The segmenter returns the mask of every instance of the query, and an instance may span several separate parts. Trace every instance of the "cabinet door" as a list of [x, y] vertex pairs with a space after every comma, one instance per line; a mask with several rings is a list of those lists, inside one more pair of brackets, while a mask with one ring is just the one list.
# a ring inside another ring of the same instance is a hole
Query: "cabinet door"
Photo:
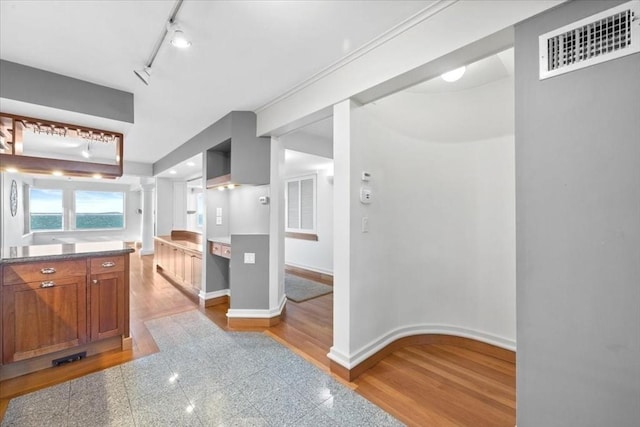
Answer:
[[184, 265], [185, 252], [183, 250], [175, 248], [173, 254], [174, 252], [174, 274], [179, 281], [183, 282], [185, 277], [184, 270], [185, 270]]
[[200, 257], [196, 256], [191, 256], [192, 266], [192, 281], [193, 287], [201, 289], [202, 276], [202, 261]]
[[124, 334], [125, 306], [125, 300], [124, 271], [97, 274], [91, 276], [90, 285], [90, 337], [92, 341], [111, 337]]
[[192, 271], [193, 267], [192, 262], [193, 255], [183, 251], [183, 256], [184, 274], [183, 279], [184, 283], [188, 285], [194, 287], [193, 282]]
[[84, 344], [87, 339], [86, 314], [86, 276], [39, 282], [24, 283], [2, 287], [3, 303], [3, 363], [10, 363]]
[[160, 252], [161, 244], [158, 240], [154, 241], [154, 262], [157, 268], [157, 266], [163, 267], [162, 266], [161, 257]]

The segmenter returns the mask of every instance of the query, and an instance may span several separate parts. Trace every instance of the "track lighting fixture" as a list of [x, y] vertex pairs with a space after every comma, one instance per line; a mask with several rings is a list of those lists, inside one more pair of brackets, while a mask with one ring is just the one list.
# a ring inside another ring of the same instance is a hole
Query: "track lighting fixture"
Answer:
[[185, 33], [180, 29], [176, 23], [176, 16], [184, 0], [177, 0], [176, 4], [159, 39], [156, 44], [153, 51], [144, 67], [139, 70], [134, 70], [134, 74], [146, 85], [149, 85], [150, 81], [152, 66], [160, 49], [168, 34], [171, 33], [170, 44], [179, 48], [186, 48], [191, 45], [191, 41], [187, 38]]
[[167, 25], [167, 29], [171, 34], [171, 38], [170, 42], [172, 46], [183, 49], [191, 46], [191, 42], [186, 35], [175, 22], [170, 21]]
[[149, 85], [149, 81], [151, 76], [151, 71], [152, 71], [151, 67], [149, 67], [145, 66], [143, 69], [139, 70], [134, 70], [135, 75], [146, 85]]

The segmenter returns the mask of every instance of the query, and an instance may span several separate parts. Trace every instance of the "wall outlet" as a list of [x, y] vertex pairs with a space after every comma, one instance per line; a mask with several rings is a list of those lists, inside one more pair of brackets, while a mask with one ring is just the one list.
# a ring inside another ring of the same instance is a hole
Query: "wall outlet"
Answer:
[[220, 216], [216, 217], [216, 225], [222, 225], [222, 218], [223, 217]]
[[255, 264], [255, 253], [244, 253], [244, 263], [247, 264]]
[[216, 210], [216, 216], [222, 216], [222, 209], [221, 207], [217, 207]]

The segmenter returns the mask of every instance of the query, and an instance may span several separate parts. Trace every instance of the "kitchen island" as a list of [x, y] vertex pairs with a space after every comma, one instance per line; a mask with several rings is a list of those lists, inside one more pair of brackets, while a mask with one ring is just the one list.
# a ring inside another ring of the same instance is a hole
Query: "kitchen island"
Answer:
[[40, 245], [2, 248], [0, 260], [0, 307], [1, 315], [0, 340], [1, 352], [0, 381], [109, 350], [131, 348], [131, 339], [129, 329], [129, 254], [134, 250], [122, 242], [91, 242], [87, 243]]

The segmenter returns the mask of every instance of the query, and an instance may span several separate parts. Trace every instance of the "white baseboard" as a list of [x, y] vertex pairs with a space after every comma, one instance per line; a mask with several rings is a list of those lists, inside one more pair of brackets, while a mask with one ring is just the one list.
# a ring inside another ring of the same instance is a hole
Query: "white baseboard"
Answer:
[[516, 341], [474, 330], [448, 325], [415, 325], [399, 328], [391, 331], [367, 344], [356, 351], [349, 355], [333, 346], [327, 356], [332, 360], [344, 367], [348, 369], [352, 369], [393, 342], [401, 338], [410, 336], [436, 334], [456, 336], [471, 339], [489, 344], [512, 351], [516, 351]]
[[230, 289], [223, 289], [218, 291], [208, 292], [200, 291], [199, 296], [200, 300], [204, 300], [204, 301], [224, 296], [229, 296], [230, 294]]
[[281, 315], [282, 312], [286, 304], [286, 296], [283, 296], [280, 303], [278, 307], [271, 309], [229, 309], [227, 312], [227, 318], [272, 318]]
[[288, 266], [294, 267], [322, 274], [333, 276], [333, 271], [311, 266], [304, 265], [302, 264], [292, 263], [285, 260], [285, 267]]

